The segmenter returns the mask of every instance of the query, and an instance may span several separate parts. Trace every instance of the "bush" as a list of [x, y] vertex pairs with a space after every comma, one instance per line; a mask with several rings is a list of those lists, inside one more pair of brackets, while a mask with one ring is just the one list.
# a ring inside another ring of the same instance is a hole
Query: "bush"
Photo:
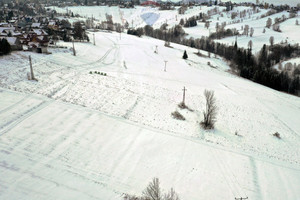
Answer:
[[176, 111], [172, 113], [171, 112], [172, 117], [179, 120], [185, 120], [185, 117], [177, 111]]
[[216, 121], [217, 110], [216, 101], [214, 94], [214, 91], [205, 90], [204, 93], [204, 94], [206, 101], [206, 109], [207, 110], [203, 111], [204, 119], [201, 123], [201, 126], [205, 129], [213, 129]]
[[273, 134], [273, 136], [279, 138], [277, 139], [281, 139], [281, 137], [279, 133], [277, 132]]

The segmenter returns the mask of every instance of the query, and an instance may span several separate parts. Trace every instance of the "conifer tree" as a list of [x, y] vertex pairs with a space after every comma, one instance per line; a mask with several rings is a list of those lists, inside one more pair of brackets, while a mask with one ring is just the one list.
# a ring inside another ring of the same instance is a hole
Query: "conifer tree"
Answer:
[[183, 59], [187, 59], [188, 57], [186, 50], [185, 50], [183, 55]]

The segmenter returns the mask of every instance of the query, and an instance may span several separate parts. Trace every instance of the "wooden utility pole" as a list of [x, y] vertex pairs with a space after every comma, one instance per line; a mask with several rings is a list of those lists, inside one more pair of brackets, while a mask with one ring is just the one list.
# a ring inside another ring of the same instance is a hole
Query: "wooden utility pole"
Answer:
[[184, 85], [183, 92], [183, 101], [182, 102], [184, 106], [185, 104], [185, 91], [187, 90]]
[[35, 80], [33, 71], [32, 64], [31, 56], [29, 54], [29, 59], [30, 67], [31, 77], [30, 78], [31, 80]]
[[93, 41], [94, 45], [96, 45], [95, 42], [95, 34], [93, 32]]
[[74, 40], [72, 40], [73, 48], [73, 55], [76, 56], [76, 53], [74, 44]]
[[166, 72], [166, 65], [168, 61], [164, 61], [165, 63], [164, 71]]

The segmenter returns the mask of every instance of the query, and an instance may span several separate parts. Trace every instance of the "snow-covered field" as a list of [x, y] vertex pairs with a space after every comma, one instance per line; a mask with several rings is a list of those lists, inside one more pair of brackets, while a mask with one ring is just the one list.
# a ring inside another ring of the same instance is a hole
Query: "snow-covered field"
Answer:
[[[89, 43], [75, 43], [76, 57], [72, 56], [71, 44], [62, 42], [57, 44], [68, 48], [50, 49], [52, 54], [44, 55], [27, 52], [15, 52], [0, 59], [0, 199], [121, 199], [122, 193], [140, 194], [152, 177], [158, 177], [166, 190], [173, 186], [183, 200], [192, 199], [233, 199], [237, 197], [247, 197], [260, 200], [277, 199], [300, 199], [300, 102], [298, 97], [279, 92], [238, 77], [228, 72], [229, 68], [226, 62], [219, 58], [208, 58], [206, 52], [200, 51], [204, 56], [200, 57], [194, 54], [198, 50], [171, 43], [172, 48], [165, 47], [163, 41], [145, 37], [141, 38], [125, 34], [95, 32], [96, 45]], [[205, 131], [199, 127], [205, 105], [203, 93], [204, 89], [215, 90], [218, 108], [217, 122], [214, 131]], [[26, 80], [29, 67], [28, 55], [32, 56], [34, 72], [38, 82]], [[177, 108], [182, 100], [182, 88], [187, 87], [186, 103], [190, 110]], [[172, 118], [171, 113], [177, 110], [185, 117], [186, 121], [179, 121]], [[187, 60], [181, 59], [185, 49], [189, 55]], [[280, 133], [281, 139], [272, 136], [276, 132]], [[108, 74], [105, 76], [96, 74], [95, 71]], [[157, 45], [158, 53], [154, 53]]]

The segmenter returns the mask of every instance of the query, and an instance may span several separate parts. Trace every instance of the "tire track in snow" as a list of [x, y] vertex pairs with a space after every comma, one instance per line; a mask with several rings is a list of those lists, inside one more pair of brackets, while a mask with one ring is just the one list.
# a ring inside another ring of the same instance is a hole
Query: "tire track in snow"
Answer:
[[[224, 161], [222, 157], [220, 157], [218, 153], [214, 154], [220, 162], [220, 166], [223, 167], [224, 172], [227, 174], [228, 179], [232, 184], [236, 192], [239, 196], [237, 196], [238, 198], [243, 197], [245, 198], [249, 196], [245, 193], [245, 192], [241, 185], [237, 179], [237, 178], [233, 171], [232, 171], [230, 166]], [[213, 153], [217, 152], [216, 151], [220, 151], [221, 150], [214, 149]]]
[[44, 101], [32, 107], [28, 110], [27, 110], [23, 113], [22, 114], [15, 117], [11, 120], [1, 125], [0, 126], [0, 135], [2, 135], [4, 134], [16, 126], [23, 121], [31, 116], [37, 112], [41, 110], [53, 102], [51, 101]]
[[23, 97], [21, 100], [20, 100], [13, 104], [7, 107], [2, 110], [0, 110], [0, 114], [4, 113], [12, 109], [18, 105], [20, 104], [27, 99], [28, 99], [28, 96]]
[[253, 186], [255, 190], [256, 198], [256, 199], [263, 200], [262, 195], [260, 188], [259, 177], [257, 173], [257, 169], [255, 161], [253, 158], [254, 157], [249, 157], [249, 161], [252, 173], [253, 179]]
[[286, 127], [290, 132], [291, 133], [297, 138], [300, 139], [300, 135], [289, 126], [282, 120], [276, 115], [273, 113], [276, 113], [274, 109], [273, 109], [268, 105], [262, 101], [261, 100], [260, 102], [258, 98], [255, 99], [264, 105], [264, 106], [270, 110], [272, 110], [272, 112], [270, 112], [272, 116]]
[[231, 175], [227, 170], [223, 162], [222, 163], [222, 158], [219, 158], [218, 155], [219, 152], [216, 151], [218, 151], [217, 149], [213, 149], [212, 154], [220, 170], [223, 177], [223, 178], [227, 184], [227, 185], [233, 196], [233, 197], [237, 197], [240, 196], [238, 189], [234, 183], [230, 178]]
[[124, 115], [122, 115], [123, 118], [128, 119], [130, 114], [131, 114], [139, 102], [141, 98], [142, 97], [138, 96], [135, 101], [133, 105], [128, 109]]
[[[106, 38], [113, 42], [113, 47], [112, 47], [108, 50], [105, 53], [101, 58], [94, 62], [84, 64], [76, 65], [72, 65], [76, 67], [81, 67], [81, 70], [75, 71], [74, 70], [74, 75], [68, 77], [68, 79], [64, 79], [57, 83], [63, 82], [61, 83], [63, 84], [59, 85], [58, 89], [52, 92], [51, 94], [47, 95], [48, 97], [52, 98], [58, 93], [65, 88], [68, 87], [64, 93], [59, 96], [62, 96], [70, 92], [74, 87], [80, 78], [81, 71], [82, 72], [86, 70], [90, 70], [95, 68], [99, 68], [99, 67], [99, 66], [84, 67], [82, 66], [87, 66], [95, 64], [101, 65], [100, 67], [102, 67], [104, 66], [102, 65], [110, 65], [116, 61], [116, 56], [113, 57], [113, 59], [111, 63], [105, 63], [105, 60], [114, 49], [115, 51], [115, 55], [119, 52], [119, 47], [115, 42], [108, 38]], [[75, 80], [73, 79], [75, 76]]]

